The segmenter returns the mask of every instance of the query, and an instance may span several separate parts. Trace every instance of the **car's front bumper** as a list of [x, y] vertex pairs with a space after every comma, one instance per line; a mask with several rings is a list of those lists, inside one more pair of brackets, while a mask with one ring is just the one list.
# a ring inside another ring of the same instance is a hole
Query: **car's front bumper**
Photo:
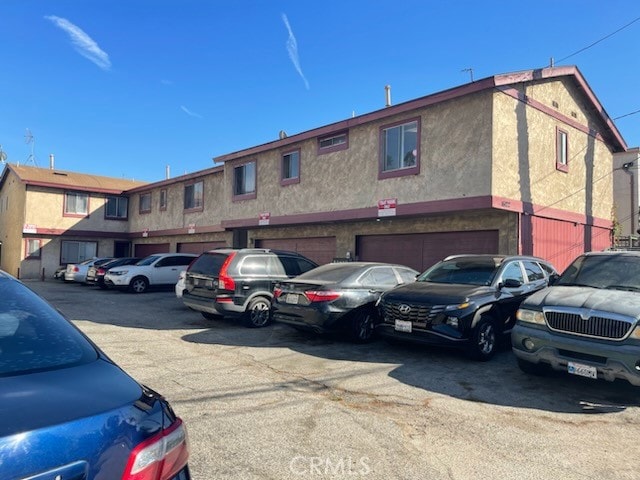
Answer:
[[127, 275], [123, 275], [121, 276], [105, 276], [104, 281], [105, 285], [112, 287], [121, 288], [128, 287], [132, 278]]
[[[543, 363], [550, 366], [555, 370], [567, 372], [569, 362], [577, 363], [596, 368], [598, 377], [610, 381], [617, 379], [624, 379], [633, 385], [640, 386], [640, 342], [631, 340], [617, 342], [581, 337], [549, 331], [546, 327], [533, 326], [519, 322], [512, 331], [512, 347], [514, 354], [520, 359], [535, 364]], [[532, 342], [529, 349], [525, 347], [527, 340]]]
[[426, 345], [440, 345], [458, 347], [463, 347], [467, 345], [469, 341], [467, 338], [462, 337], [458, 331], [447, 325], [438, 325], [429, 329], [417, 328], [413, 326], [411, 332], [406, 332], [397, 330], [394, 324], [386, 323], [381, 323], [376, 326], [376, 332], [382, 337], [398, 341]]

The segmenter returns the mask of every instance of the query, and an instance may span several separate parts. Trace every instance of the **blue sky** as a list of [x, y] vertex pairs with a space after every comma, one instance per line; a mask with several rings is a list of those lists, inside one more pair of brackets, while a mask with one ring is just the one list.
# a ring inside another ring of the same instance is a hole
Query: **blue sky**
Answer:
[[[213, 157], [275, 140], [280, 130], [293, 134], [383, 108], [385, 84], [392, 85], [392, 103], [396, 104], [469, 82], [471, 67], [475, 78], [546, 66], [552, 56], [558, 65], [577, 64], [612, 119], [640, 109], [640, 20], [570, 59], [559, 61], [640, 17], [640, 1], [540, 0], [527, 2], [402, 0], [396, 3], [371, 0], [276, 1], [206, 0], [0, 0], [2, 35], [0, 39], [0, 145], [11, 163], [27, 163], [33, 150], [38, 166], [47, 167], [50, 153], [55, 154], [57, 169], [147, 181], [164, 180], [166, 164], [175, 176], [211, 167]], [[615, 121], [629, 147], [640, 145], [640, 113]], [[34, 140], [27, 144], [27, 128]]]

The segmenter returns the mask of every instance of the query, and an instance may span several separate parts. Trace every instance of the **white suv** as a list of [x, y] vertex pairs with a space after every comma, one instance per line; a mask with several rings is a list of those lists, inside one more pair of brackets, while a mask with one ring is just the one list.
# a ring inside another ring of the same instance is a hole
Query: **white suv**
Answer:
[[198, 256], [194, 254], [170, 253], [162, 253], [160, 254], [153, 254], [143, 259], [135, 265], [116, 267], [109, 270], [104, 277], [105, 285], [109, 287], [127, 289], [132, 292], [137, 293], [145, 292], [149, 286], [156, 286], [175, 285], [178, 280], [179, 274]]

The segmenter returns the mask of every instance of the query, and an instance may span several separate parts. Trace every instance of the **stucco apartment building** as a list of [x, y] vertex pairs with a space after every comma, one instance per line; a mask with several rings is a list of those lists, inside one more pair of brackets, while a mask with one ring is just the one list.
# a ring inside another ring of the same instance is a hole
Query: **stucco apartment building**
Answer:
[[[115, 253], [115, 241], [128, 241], [137, 256], [162, 251], [198, 252], [220, 246], [244, 246], [296, 250], [323, 264], [336, 257], [398, 262], [422, 270], [450, 253], [534, 254], [546, 258], [562, 269], [580, 252], [608, 248], [611, 244], [613, 197], [613, 155], [627, 150], [625, 142], [577, 67], [549, 68], [498, 75], [291, 136], [215, 158], [213, 168], [146, 185], [132, 186], [109, 195], [126, 199], [127, 213], [120, 219], [121, 230], [95, 228], [105, 255]], [[0, 261], [3, 268], [20, 266], [21, 274], [38, 270], [26, 267], [28, 254], [5, 251], [4, 244], [9, 241], [2, 202], [9, 194], [6, 171], [0, 182], [0, 220], [3, 248]], [[39, 267], [64, 260], [53, 244], [49, 254], [42, 250]], [[34, 235], [22, 227], [29, 222], [15, 219], [20, 227], [10, 235], [20, 237], [23, 243]], [[98, 235], [113, 231], [111, 252], [106, 238]], [[95, 229], [82, 228], [85, 238]], [[67, 232], [57, 230], [57, 241]], [[52, 214], [48, 222], [59, 221]]]

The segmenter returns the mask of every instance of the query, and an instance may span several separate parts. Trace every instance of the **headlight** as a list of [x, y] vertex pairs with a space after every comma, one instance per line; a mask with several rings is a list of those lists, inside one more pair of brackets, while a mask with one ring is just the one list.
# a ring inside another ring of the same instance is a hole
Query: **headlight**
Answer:
[[546, 324], [543, 312], [539, 311], [530, 310], [524, 309], [519, 309], [516, 314], [517, 319], [523, 322], [532, 323], [542, 325]]
[[640, 340], [640, 326], [636, 326], [636, 327], [633, 331], [631, 335], [632, 338]]
[[445, 306], [445, 311], [463, 310], [471, 306], [473, 304], [470, 302], [463, 302], [465, 303], [455, 304]]
[[128, 273], [128, 270], [123, 270], [125, 271], [111, 271], [108, 273], [115, 276], [119, 276], [124, 275]]

